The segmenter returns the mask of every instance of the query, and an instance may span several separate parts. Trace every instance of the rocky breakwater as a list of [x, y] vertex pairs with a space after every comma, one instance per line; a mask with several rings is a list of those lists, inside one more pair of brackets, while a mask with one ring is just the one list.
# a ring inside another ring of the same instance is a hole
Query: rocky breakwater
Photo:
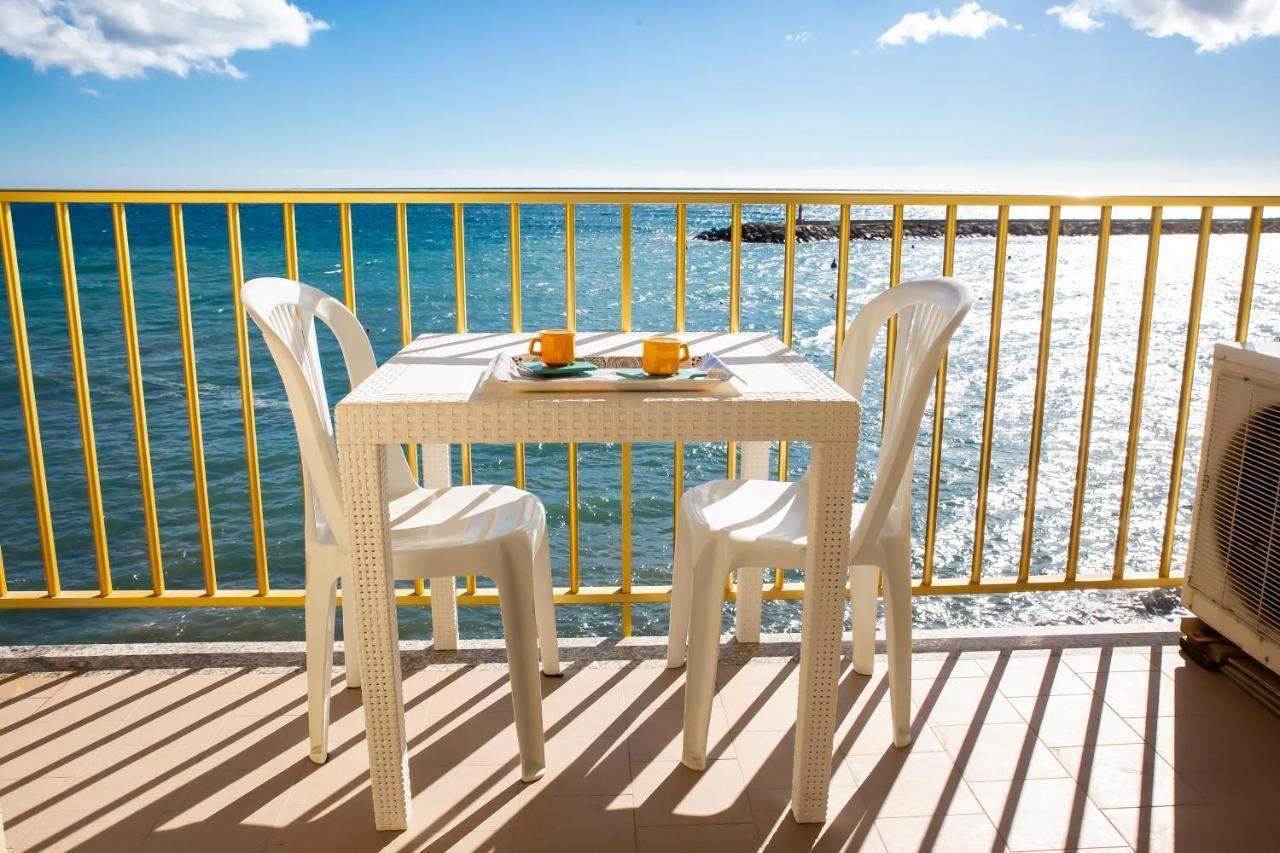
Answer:
[[[785, 222], [743, 222], [741, 228], [741, 240], [750, 243], [784, 243], [786, 235]], [[839, 239], [839, 222], [827, 220], [797, 221], [795, 231], [796, 242], [810, 242]], [[854, 240], [875, 240], [892, 238], [892, 220], [855, 220], [850, 223], [850, 238]], [[903, 223], [903, 235], [907, 238], [943, 238], [946, 231], [946, 221], [942, 219], [906, 219]], [[958, 237], [996, 237], [998, 226], [997, 220], [957, 220], [956, 231]], [[1012, 236], [1047, 236], [1049, 223], [1047, 219], [1010, 219], [1008, 233]], [[1096, 236], [1099, 232], [1099, 221], [1094, 219], [1060, 219], [1060, 236]], [[1111, 225], [1112, 235], [1147, 235], [1151, 224], [1148, 219], [1113, 219]], [[1162, 234], [1196, 234], [1199, 230], [1199, 219], [1164, 219], [1162, 225]], [[1248, 231], [1249, 219], [1214, 219], [1212, 231], [1216, 234], [1242, 234]], [[730, 227], [703, 230], [695, 235], [696, 239], [707, 241], [728, 241], [732, 238]], [[1267, 218], [1262, 223], [1262, 233], [1280, 233], [1280, 218]]]

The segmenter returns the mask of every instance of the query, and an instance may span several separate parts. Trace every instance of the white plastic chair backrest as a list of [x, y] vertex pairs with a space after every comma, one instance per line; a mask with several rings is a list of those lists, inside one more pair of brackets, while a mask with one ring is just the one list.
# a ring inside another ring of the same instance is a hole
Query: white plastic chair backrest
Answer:
[[[295, 423], [308, 488], [307, 519], [309, 534], [317, 521], [326, 522], [340, 547], [346, 550], [347, 532], [341, 493], [337, 451], [316, 336], [315, 320], [319, 319], [328, 326], [339, 343], [351, 387], [355, 387], [375, 370], [376, 364], [369, 340], [357, 318], [339, 301], [312, 286], [281, 278], [257, 278], [242, 285], [241, 296], [245, 309], [261, 331], [281, 375]], [[417, 486], [400, 446], [387, 447], [388, 491], [392, 498], [409, 493]]]
[[861, 309], [849, 327], [836, 376], [837, 383], [861, 400], [867, 371], [878, 330], [893, 316], [897, 317], [897, 340], [875, 479], [857, 529], [853, 533], [853, 546], [858, 547], [868, 535], [877, 535], [893, 512], [902, 529], [909, 530], [912, 462], [919, 428], [934, 378], [952, 336], [973, 304], [973, 293], [967, 285], [955, 279], [941, 278], [902, 283], [879, 294]]

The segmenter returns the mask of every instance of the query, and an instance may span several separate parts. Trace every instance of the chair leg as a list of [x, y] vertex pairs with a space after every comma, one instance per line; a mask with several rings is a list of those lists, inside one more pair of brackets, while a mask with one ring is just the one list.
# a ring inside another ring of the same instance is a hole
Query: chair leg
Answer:
[[556, 676], [561, 674], [558, 652], [557, 631], [548, 538], [544, 533], [535, 553], [533, 576], [533, 587], [535, 614], [538, 636], [538, 643], [543, 674], [550, 676]]
[[683, 521], [679, 526], [674, 548], [671, 601], [669, 619], [667, 668], [678, 668], [684, 665], [686, 659], [690, 617], [691, 599], [693, 593], [694, 579], [688, 523]]
[[501, 616], [503, 624], [517, 736], [520, 750], [522, 781], [531, 782], [541, 777], [545, 769], [545, 753], [540, 681], [538, 673], [538, 641], [531, 573], [527, 562], [523, 565], [509, 560], [509, 565], [514, 569], [498, 580]]
[[763, 569], [754, 567], [738, 568], [737, 597], [735, 608], [734, 627], [736, 640], [743, 643], [758, 643], [760, 639], [760, 630], [762, 599]]
[[855, 565], [850, 567], [851, 616], [852, 630], [851, 649], [852, 667], [860, 675], [871, 675], [874, 668], [874, 652], [878, 594], [879, 570], [876, 566]]
[[361, 685], [361, 665], [358, 629], [356, 623], [356, 611], [353, 600], [347, 594], [353, 585], [349, 575], [343, 577], [342, 584], [345, 599], [342, 614], [345, 672], [345, 684], [347, 689], [358, 689]]
[[452, 577], [434, 577], [430, 579], [433, 646], [438, 651], [451, 651], [458, 649], [458, 622], [456, 592], [456, 579]]
[[336, 605], [336, 579], [318, 580], [308, 578], [305, 592], [305, 624], [310, 760], [320, 765], [327, 760], [327, 745], [330, 709], [330, 690], [334, 645], [334, 621]]
[[683, 725], [683, 765], [696, 770], [704, 770], [707, 758], [707, 746], [711, 708], [714, 697], [724, 596], [725, 571], [705, 571], [711, 567], [705, 565], [694, 571], [688, 663], [686, 677]]
[[894, 746], [905, 747], [911, 743], [910, 713], [912, 646], [912, 612], [909, 545], [904, 548], [894, 548], [883, 570], [886, 620], [886, 640]]

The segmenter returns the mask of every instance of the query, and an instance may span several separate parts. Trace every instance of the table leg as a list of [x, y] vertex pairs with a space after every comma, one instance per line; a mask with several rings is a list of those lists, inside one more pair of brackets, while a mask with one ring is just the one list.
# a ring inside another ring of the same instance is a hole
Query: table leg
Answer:
[[362, 694], [376, 828], [380, 830], [405, 830], [412, 815], [394, 584], [392, 573], [387, 511], [387, 468], [385, 455], [379, 446], [350, 443], [340, 444], [341, 479], [348, 522], [350, 559], [352, 563], [359, 646], [362, 666]]
[[[762, 599], [763, 567], [740, 567], [737, 571], [738, 576], [734, 626], [737, 642], [758, 643], [760, 638], [760, 626]], [[771, 444], [766, 442], [745, 442], [741, 444], [742, 450], [742, 474], [744, 479], [768, 479], [768, 463]]]
[[856, 454], [856, 442], [813, 443], [809, 470], [810, 516], [808, 535], [808, 563], [805, 580], [797, 720], [792, 786], [792, 814], [798, 823], [818, 823], [826, 820], [834, 735], [837, 719], [837, 687], [842, 647], [845, 581], [847, 570], [851, 500]]

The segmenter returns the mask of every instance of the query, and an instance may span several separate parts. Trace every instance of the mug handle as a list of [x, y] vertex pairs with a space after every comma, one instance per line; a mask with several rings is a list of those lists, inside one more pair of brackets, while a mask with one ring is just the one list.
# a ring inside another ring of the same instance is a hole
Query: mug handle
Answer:
[[541, 337], [535, 337], [529, 341], [528, 353], [534, 355], [541, 355]]
[[678, 351], [679, 354], [678, 359], [678, 363], [683, 364], [683, 362], [690, 359], [690, 353], [688, 345], [685, 343], [680, 343]]

